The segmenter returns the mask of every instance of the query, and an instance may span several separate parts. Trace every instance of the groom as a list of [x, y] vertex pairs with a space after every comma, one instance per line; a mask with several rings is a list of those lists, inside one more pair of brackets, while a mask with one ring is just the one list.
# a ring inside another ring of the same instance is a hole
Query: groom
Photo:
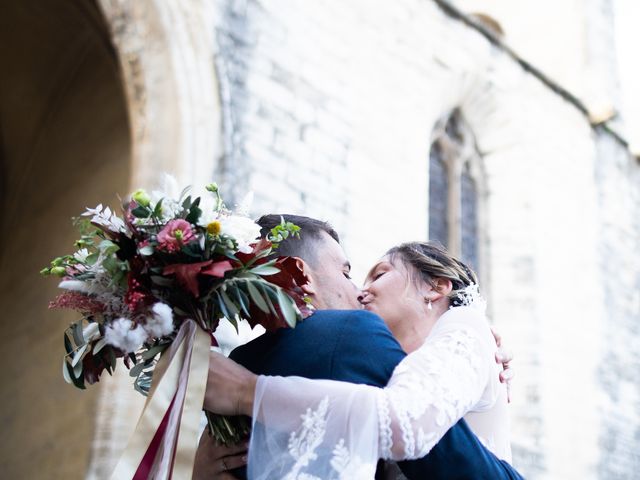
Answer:
[[[350, 278], [350, 265], [339, 243], [339, 236], [327, 223], [306, 217], [291, 215], [266, 215], [257, 220], [265, 237], [282, 219], [300, 226], [300, 239], [289, 238], [279, 244], [278, 255], [296, 257], [309, 280], [302, 288], [310, 296], [317, 311], [293, 329], [283, 329], [265, 334], [232, 352], [230, 357], [256, 374], [290, 376], [302, 376], [314, 379], [331, 379], [382, 387], [386, 385], [395, 367], [406, 355], [381, 318], [374, 314], [363, 310], [357, 300], [358, 290]], [[450, 429], [426, 457], [418, 460], [399, 462], [398, 466], [409, 479], [521, 479], [516, 471], [505, 462], [498, 459], [482, 445], [463, 419]], [[235, 478], [226, 473], [227, 468], [232, 468], [237, 455], [224, 456], [224, 447], [213, 447], [211, 441], [204, 438], [197, 455], [194, 478], [212, 478], [211, 473], [223, 473], [219, 478]], [[377, 477], [383, 474], [383, 469], [394, 467], [379, 465]]]

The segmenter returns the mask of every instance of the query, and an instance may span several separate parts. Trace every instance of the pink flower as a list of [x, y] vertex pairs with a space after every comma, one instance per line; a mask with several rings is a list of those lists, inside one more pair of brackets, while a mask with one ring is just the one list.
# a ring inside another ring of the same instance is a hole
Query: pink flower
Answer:
[[175, 219], [168, 222], [166, 226], [159, 232], [157, 237], [159, 249], [172, 253], [177, 252], [184, 245], [196, 238], [189, 223], [182, 219]]

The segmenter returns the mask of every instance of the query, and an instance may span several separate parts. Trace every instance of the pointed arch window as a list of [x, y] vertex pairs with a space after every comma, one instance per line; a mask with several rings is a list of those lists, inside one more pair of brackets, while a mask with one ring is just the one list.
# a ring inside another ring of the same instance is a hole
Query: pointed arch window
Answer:
[[479, 274], [483, 269], [483, 260], [485, 256], [483, 222], [483, 202], [485, 195], [482, 159], [475, 142], [475, 137], [459, 111], [457, 109], [437, 124], [433, 131], [429, 162], [429, 239], [442, 243], [450, 252], [471, 265]]

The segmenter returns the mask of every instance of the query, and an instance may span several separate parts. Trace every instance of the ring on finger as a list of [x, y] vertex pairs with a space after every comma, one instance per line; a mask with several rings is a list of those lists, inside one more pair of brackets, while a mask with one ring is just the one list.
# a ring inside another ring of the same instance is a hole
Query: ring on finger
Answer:
[[226, 464], [224, 459], [221, 459], [222, 467], [222, 471], [227, 471], [228, 469], [227, 465]]

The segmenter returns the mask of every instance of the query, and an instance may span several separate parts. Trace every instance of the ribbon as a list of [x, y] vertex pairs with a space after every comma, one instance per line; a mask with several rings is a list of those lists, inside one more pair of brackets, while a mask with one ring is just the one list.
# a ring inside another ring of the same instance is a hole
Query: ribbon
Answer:
[[186, 320], [182, 324], [174, 341], [161, 357], [154, 370], [153, 384], [142, 413], [135, 430], [112, 475], [111, 480], [180, 479], [191, 479], [199, 434], [200, 415], [204, 399], [208, 369], [211, 336], [198, 327], [193, 320]]

